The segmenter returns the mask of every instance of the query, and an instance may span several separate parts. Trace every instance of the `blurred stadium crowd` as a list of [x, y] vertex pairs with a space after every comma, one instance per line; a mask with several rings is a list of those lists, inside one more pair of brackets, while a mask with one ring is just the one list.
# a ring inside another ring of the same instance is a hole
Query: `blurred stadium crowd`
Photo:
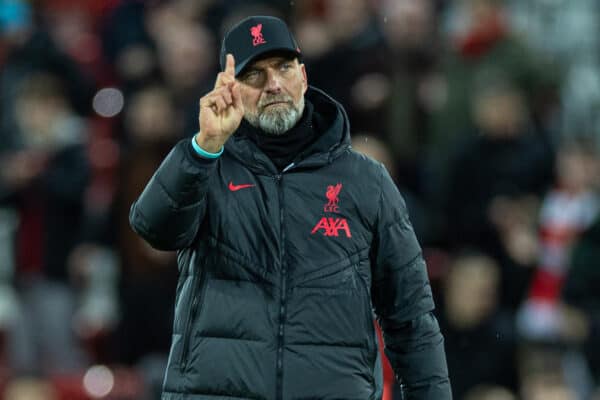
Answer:
[[197, 132], [198, 99], [215, 83], [220, 38], [228, 26], [249, 14], [279, 15], [291, 24], [300, 43], [311, 84], [321, 88], [343, 103], [351, 119], [354, 147], [385, 163], [405, 197], [426, 258], [443, 331], [454, 394], [456, 400], [600, 400], [600, 203], [597, 192], [600, 179], [600, 3], [596, 0], [92, 0], [0, 0], [0, 395], [8, 400], [158, 399], [169, 346], [177, 268], [174, 254], [152, 250], [128, 226], [129, 207], [174, 142]]

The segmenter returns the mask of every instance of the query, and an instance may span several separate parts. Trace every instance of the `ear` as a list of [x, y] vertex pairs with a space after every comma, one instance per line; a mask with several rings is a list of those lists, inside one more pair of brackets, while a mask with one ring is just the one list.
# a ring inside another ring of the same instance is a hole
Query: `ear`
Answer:
[[303, 85], [304, 89], [303, 90], [305, 94], [308, 88], [307, 72], [306, 71], [305, 65], [303, 63], [299, 65], [301, 66], [300, 67], [302, 75]]

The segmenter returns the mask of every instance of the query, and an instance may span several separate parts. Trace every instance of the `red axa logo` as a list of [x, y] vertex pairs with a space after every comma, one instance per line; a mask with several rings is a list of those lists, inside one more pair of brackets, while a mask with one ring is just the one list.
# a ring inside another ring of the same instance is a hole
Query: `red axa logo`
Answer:
[[266, 42], [261, 31], [262, 29], [262, 24], [256, 24], [258, 25], [250, 27], [250, 32], [253, 38], [253, 46], [257, 46], [263, 44], [267, 43]]
[[342, 184], [338, 182], [335, 186], [331, 185], [327, 186], [326, 195], [328, 202], [324, 207], [324, 212], [334, 212], [338, 213], [339, 211], [338, 202], [339, 204], [339, 198], [338, 196], [342, 188]]
[[325, 236], [333, 236], [337, 237], [340, 235], [340, 231], [344, 232], [348, 238], [352, 238], [351, 232], [346, 219], [344, 218], [340, 218], [322, 217], [312, 230], [310, 234], [314, 234], [318, 231], [322, 231]]

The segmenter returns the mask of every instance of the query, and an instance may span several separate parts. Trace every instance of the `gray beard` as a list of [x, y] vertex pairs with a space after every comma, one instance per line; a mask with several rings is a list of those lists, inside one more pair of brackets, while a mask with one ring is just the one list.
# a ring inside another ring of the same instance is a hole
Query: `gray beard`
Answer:
[[[276, 106], [273, 110], [259, 112], [255, 114], [247, 114], [243, 117], [253, 126], [259, 128], [266, 133], [273, 136], [283, 135], [293, 127], [295, 126], [302, 116], [305, 106], [305, 101], [303, 95], [298, 104], [290, 103], [289, 107]], [[259, 110], [261, 107], [259, 103]]]

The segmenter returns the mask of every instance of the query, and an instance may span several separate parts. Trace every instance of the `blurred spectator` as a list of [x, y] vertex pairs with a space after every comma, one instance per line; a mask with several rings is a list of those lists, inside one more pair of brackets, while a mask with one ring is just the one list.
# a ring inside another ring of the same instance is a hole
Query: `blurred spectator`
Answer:
[[555, 67], [563, 71], [564, 81], [560, 94], [559, 109], [555, 109], [554, 116], [550, 116], [556, 134], [560, 134], [556, 141], [570, 137], [574, 132], [597, 137], [600, 127], [600, 60], [597, 55], [600, 47], [600, 4], [594, 0], [551, 1], [541, 0], [508, 0], [511, 19], [514, 27], [530, 45], [549, 57]]
[[74, 304], [74, 297], [69, 286], [69, 276], [67, 261], [70, 252], [83, 237], [84, 207], [83, 197], [88, 180], [89, 170], [85, 151], [86, 131], [85, 121], [78, 117], [71, 108], [60, 79], [46, 74], [35, 74], [22, 81], [14, 101], [15, 109], [16, 132], [20, 133], [14, 148], [3, 148], [0, 157], [0, 203], [17, 211], [19, 222], [16, 239], [16, 255], [17, 277], [23, 292], [25, 332], [13, 331], [11, 350], [15, 365], [27, 370], [73, 368], [79, 366], [81, 361], [71, 329], [71, 317]]
[[580, 132], [584, 135], [595, 140], [597, 145], [600, 141], [600, 96], [600, 61], [597, 57], [597, 51], [593, 51], [588, 59], [583, 60], [572, 66], [567, 73], [561, 95], [562, 126], [560, 131], [561, 137], [566, 139], [570, 137], [572, 132]]
[[[384, 111], [384, 136], [398, 164], [400, 177], [403, 183], [418, 193], [421, 193], [420, 181], [422, 177], [422, 166], [429, 140], [428, 136], [430, 115], [442, 95], [439, 75], [437, 69], [438, 55], [441, 49], [436, 27], [437, 18], [433, 0], [385, 0], [379, 9], [379, 17], [387, 47], [382, 70], [386, 75], [373, 73], [366, 75], [356, 84], [354, 92], [362, 101], [370, 101], [369, 110], [376, 111], [380, 108]], [[373, 93], [378, 94], [381, 98], [374, 97]], [[379, 118], [376, 112], [371, 112]]]
[[157, 45], [159, 64], [164, 74], [166, 82], [170, 85], [177, 94], [187, 94], [193, 90], [197, 95], [198, 83], [213, 70], [215, 66], [209, 59], [216, 59], [214, 39], [209, 31], [201, 25], [196, 23], [187, 16], [180, 14], [173, 4], [166, 3], [159, 7], [151, 9], [147, 16], [146, 21], [150, 34]]
[[431, 162], [444, 166], [453, 143], [459, 138], [471, 133], [475, 121], [471, 118], [470, 112], [477, 90], [476, 85], [492, 76], [502, 76], [522, 93], [522, 101], [527, 109], [533, 109], [532, 105], [540, 90], [553, 82], [552, 70], [513, 33], [507, 23], [502, 0], [460, 0], [452, 3], [447, 14], [449, 43], [448, 53], [444, 54], [441, 67], [443, 72], [444, 99], [435, 111], [432, 120]]
[[200, 24], [193, 21], [189, 15], [185, 15], [176, 7], [177, 3], [166, 3], [152, 9], [147, 15], [146, 24], [151, 36], [156, 44], [158, 63], [165, 82], [178, 107], [186, 111], [182, 116], [186, 134], [191, 135], [197, 132], [198, 96], [214, 85], [213, 78], [216, 74], [217, 65], [212, 61], [217, 59], [215, 39], [210, 31]]
[[[94, 16], [88, 7], [93, 2], [82, 2], [67, 4], [58, 4], [66, 2], [62, 1], [47, 1], [38, 6], [43, 9], [42, 18], [49, 34], [59, 51], [69, 56], [78, 66], [88, 80], [102, 81], [105, 77], [105, 70], [100, 38], [95, 29]], [[103, 3], [109, 4], [110, 0]]]
[[600, 171], [598, 167], [598, 159], [592, 146], [585, 142], [583, 143], [566, 143], [559, 148], [557, 156], [557, 178], [554, 188], [547, 193], [541, 205], [539, 228], [540, 232], [540, 248], [538, 265], [527, 301], [524, 305], [519, 316], [520, 328], [523, 334], [532, 339], [567, 339], [573, 335], [577, 338], [581, 336], [581, 329], [574, 319], [562, 321], [574, 313], [561, 313], [565, 310], [560, 307], [560, 294], [570, 266], [569, 255], [573, 243], [583, 230], [588, 228], [597, 216], [600, 209], [600, 199], [597, 195], [594, 184]]
[[[88, 179], [88, 169], [85, 151], [86, 131], [85, 121], [74, 114], [65, 95], [61, 81], [47, 74], [36, 74], [23, 81], [15, 100], [15, 116], [19, 133], [19, 147], [5, 150], [2, 155], [2, 169], [0, 198], [18, 207], [21, 212], [21, 230], [18, 236], [24, 239], [18, 244], [20, 268], [24, 271], [36, 271], [41, 268], [49, 276], [59, 279], [68, 277], [65, 262], [69, 249], [76, 242], [83, 212], [82, 196]], [[60, 236], [49, 233], [41, 237], [43, 230], [39, 225], [43, 223], [47, 228], [60, 229]], [[41, 222], [42, 214], [46, 220]], [[41, 248], [36, 249], [36, 242]]]
[[15, 99], [23, 80], [35, 73], [48, 73], [58, 77], [62, 80], [65, 99], [78, 114], [84, 115], [89, 112], [90, 100], [93, 94], [92, 81], [84, 74], [76, 63], [67, 54], [60, 50], [47, 31], [42, 26], [33, 25], [33, 11], [29, 2], [13, 0], [5, 7], [1, 7], [4, 13], [0, 18], [6, 24], [3, 29], [6, 29], [0, 37], [4, 55], [0, 59], [1, 66], [0, 73], [0, 148], [7, 146], [14, 146], [18, 140], [17, 129], [15, 117]]
[[130, 364], [136, 363], [149, 354], [157, 353], [166, 358], [170, 341], [173, 307], [173, 293], [175, 289], [177, 270], [174, 253], [158, 251], [150, 247], [131, 230], [128, 222], [129, 208], [133, 201], [143, 189], [152, 174], [177, 140], [181, 138], [181, 119], [168, 89], [164, 86], [152, 85], [143, 88], [132, 96], [125, 112], [124, 131], [128, 144], [125, 149], [120, 169], [114, 221], [122, 271], [120, 294], [122, 309], [122, 315], [118, 338], [119, 347], [118, 352], [120, 361]]
[[535, 0], [506, 0], [511, 24], [524, 40], [532, 46], [552, 58], [554, 62], [570, 63], [596, 50], [600, 44], [598, 33], [600, 26], [598, 18], [600, 10], [598, 2], [591, 0], [559, 0], [555, 1]]
[[447, 174], [445, 205], [447, 220], [446, 234], [453, 249], [471, 245], [482, 249], [498, 259], [502, 266], [502, 303], [511, 308], [516, 308], [525, 294], [537, 253], [537, 242], [535, 228], [535, 215], [538, 201], [552, 180], [552, 156], [543, 141], [531, 131], [527, 124], [527, 108], [521, 91], [503, 77], [489, 76], [478, 83], [472, 107], [478, 131], [458, 143], [457, 153], [450, 163]]
[[[381, 81], [381, 73], [384, 66], [382, 54], [383, 39], [372, 6], [368, 0], [358, 0], [350, 2], [343, 0], [324, 0], [319, 2], [311, 2], [312, 8], [304, 6], [304, 15], [297, 15], [298, 41], [306, 44], [307, 50], [302, 49], [308, 75], [313, 85], [322, 89], [342, 104], [353, 122], [352, 131], [357, 131], [382, 132], [381, 120], [375, 111], [381, 102], [381, 96], [386, 90], [385, 81]], [[371, 76], [367, 81], [362, 79]]]
[[516, 377], [514, 373], [514, 366], [516, 351], [512, 320], [499, 310], [500, 273], [498, 264], [492, 259], [482, 254], [475, 253], [459, 256], [454, 260], [446, 277], [442, 301], [442, 313], [440, 319], [445, 338], [446, 351], [454, 399], [461, 399], [471, 389], [480, 384], [497, 384], [514, 390], [516, 386]]
[[119, 80], [122, 88], [127, 92], [135, 89], [158, 75], [158, 62], [156, 58], [156, 52], [155, 45], [147, 30], [145, 16], [146, 11], [152, 2], [134, 1], [123, 1], [105, 17], [101, 28], [102, 46], [107, 60], [114, 69], [116, 76]]

